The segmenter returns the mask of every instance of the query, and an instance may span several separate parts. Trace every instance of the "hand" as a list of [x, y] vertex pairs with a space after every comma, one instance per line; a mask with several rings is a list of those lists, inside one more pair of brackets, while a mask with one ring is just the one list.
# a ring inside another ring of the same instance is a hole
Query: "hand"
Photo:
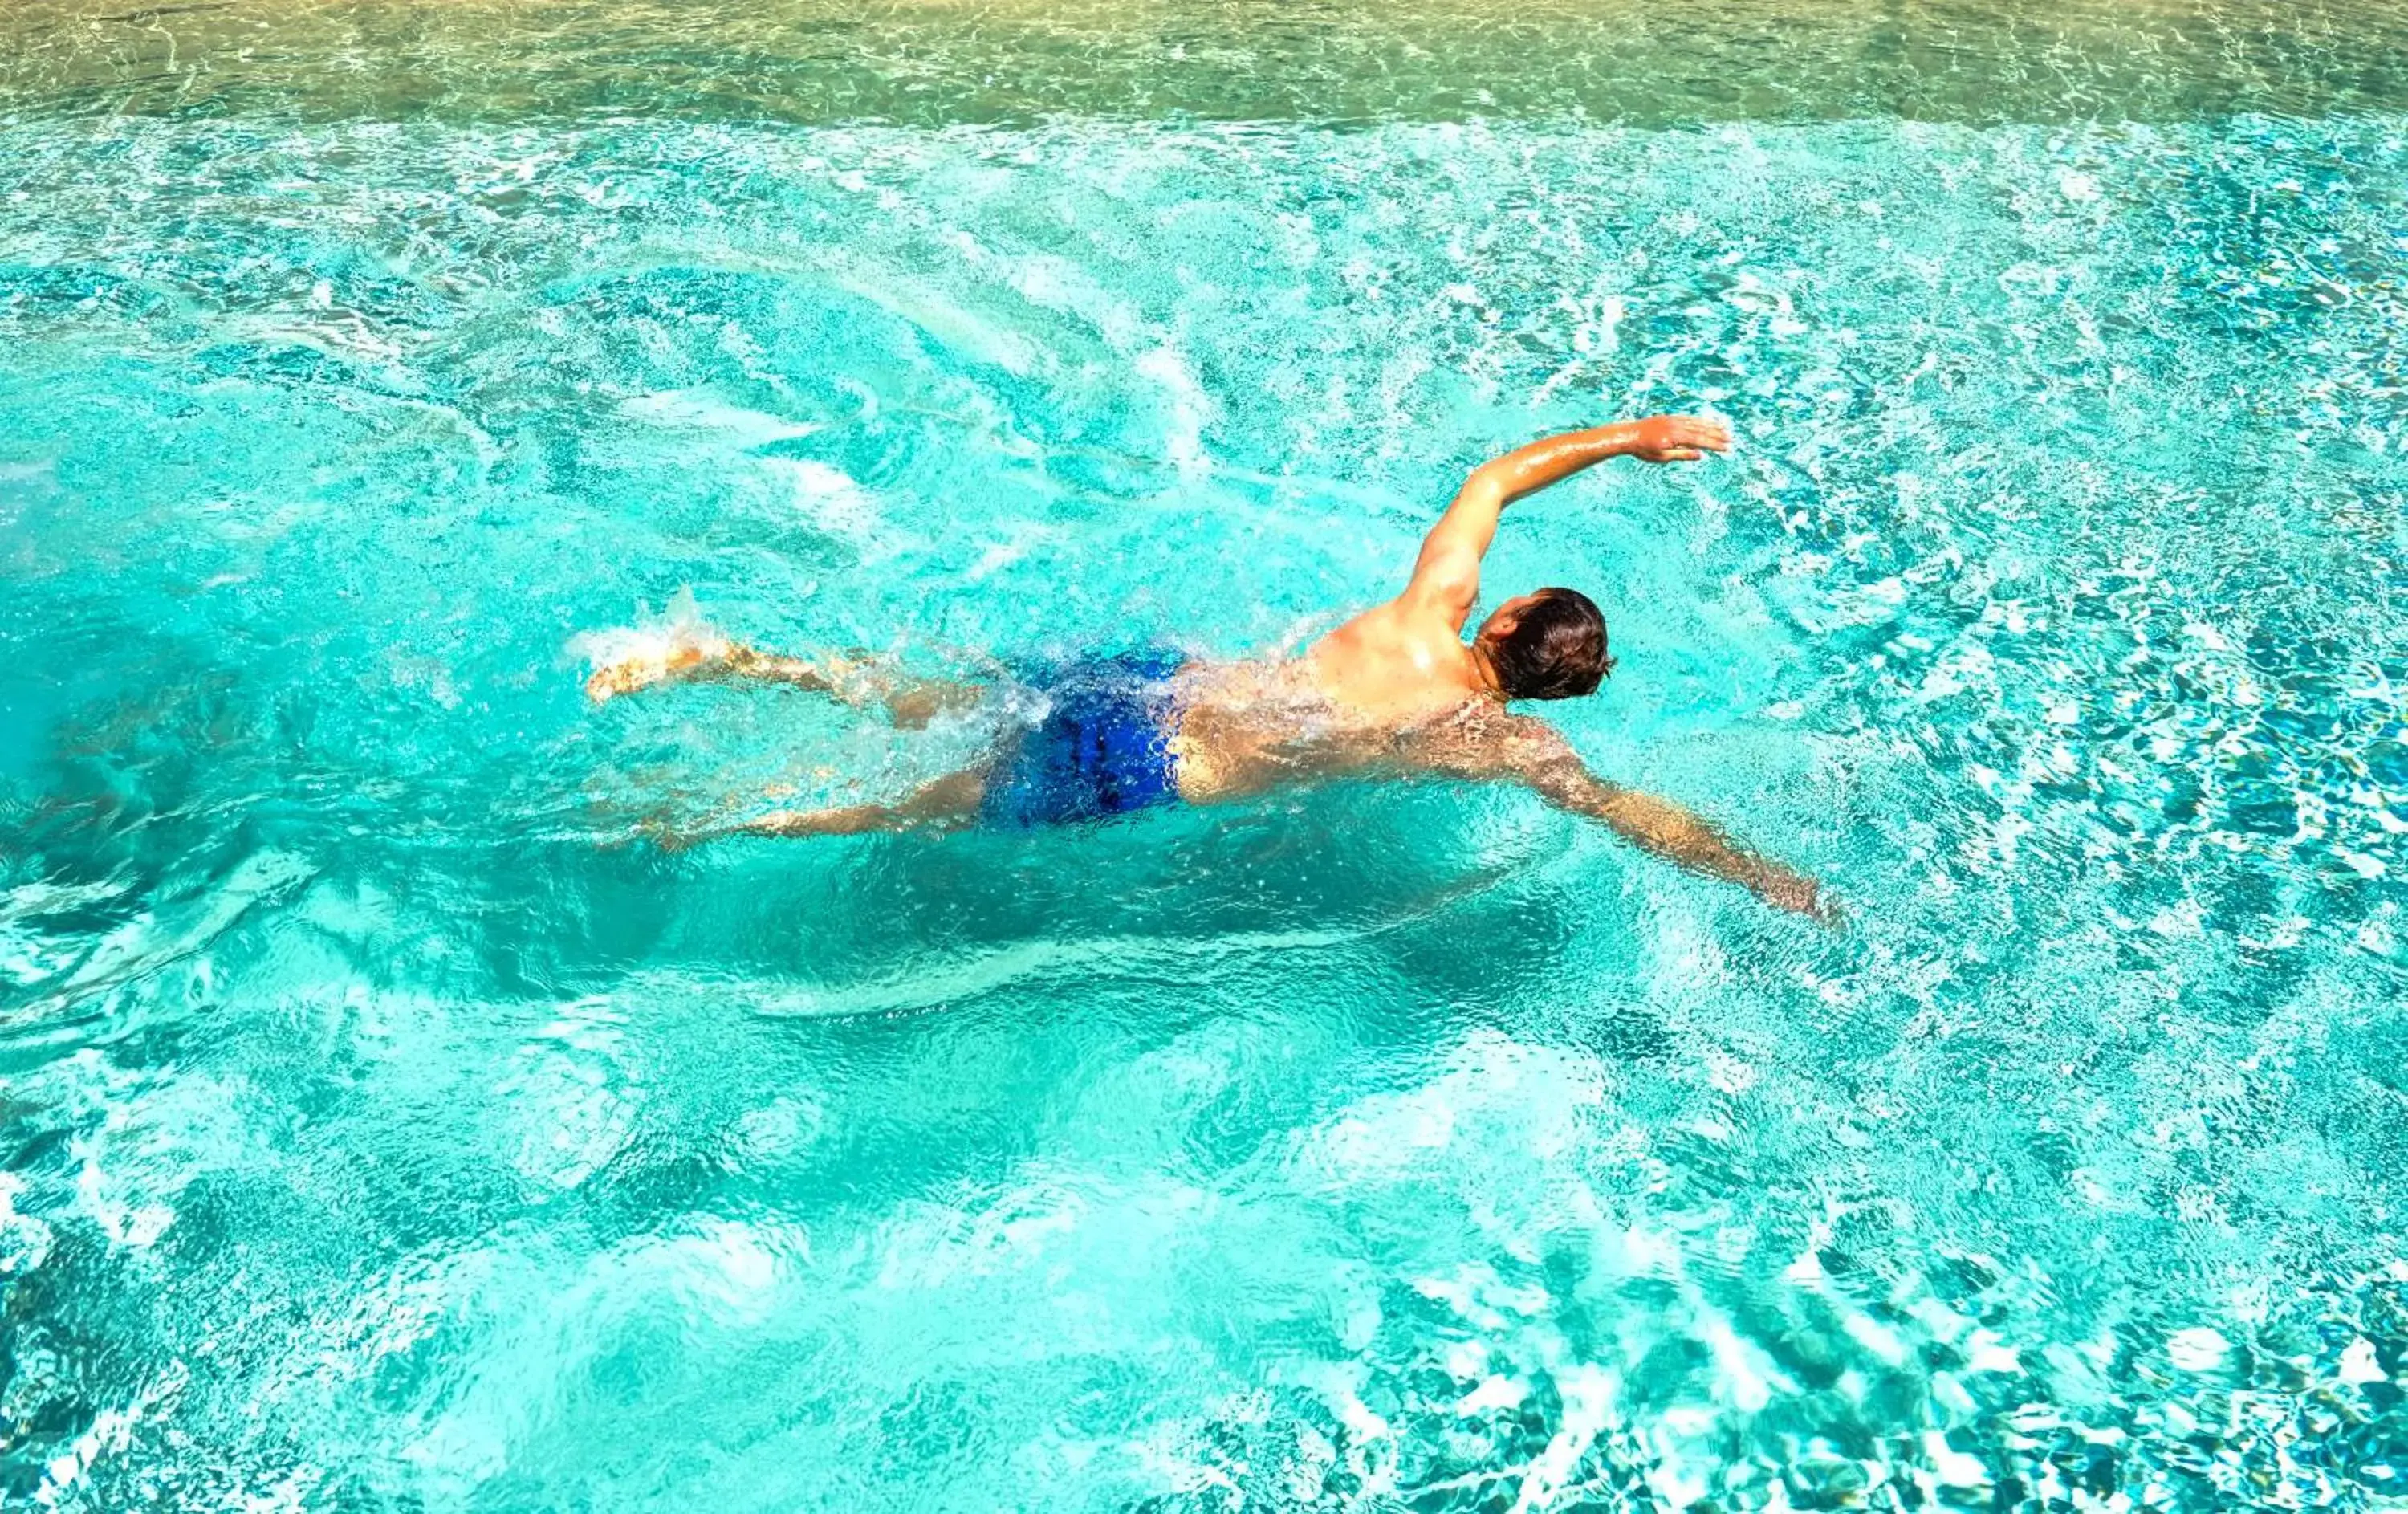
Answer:
[[1792, 873], [1779, 872], [1760, 883], [1755, 891], [1768, 904], [1803, 916], [1828, 930], [1836, 931], [1844, 928], [1845, 918], [1837, 901], [1825, 895], [1816, 880]]
[[1625, 454], [1653, 463], [1698, 460], [1709, 451], [1723, 453], [1731, 446], [1732, 435], [1728, 425], [1718, 419], [1682, 415], [1660, 415], [1628, 423], [1630, 439]]
[[665, 811], [642, 818], [636, 823], [628, 839], [648, 843], [664, 854], [678, 855], [709, 838], [706, 832], [682, 827], [673, 815]]

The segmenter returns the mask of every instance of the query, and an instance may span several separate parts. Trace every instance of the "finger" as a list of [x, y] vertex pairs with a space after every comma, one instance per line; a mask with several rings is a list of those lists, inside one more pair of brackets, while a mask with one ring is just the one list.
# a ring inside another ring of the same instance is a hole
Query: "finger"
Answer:
[[1684, 446], [1671, 449], [1664, 454], [1667, 460], [1700, 460], [1704, 454], [1702, 451], [1696, 447]]

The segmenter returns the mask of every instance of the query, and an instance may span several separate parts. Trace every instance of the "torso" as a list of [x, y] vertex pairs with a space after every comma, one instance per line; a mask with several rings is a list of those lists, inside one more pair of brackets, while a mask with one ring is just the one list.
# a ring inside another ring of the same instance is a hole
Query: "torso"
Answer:
[[1179, 723], [1170, 739], [1180, 798], [1197, 804], [1242, 798], [1289, 781], [1339, 775], [1400, 761], [1432, 732], [1489, 711], [1501, 711], [1469, 647], [1444, 624], [1407, 622], [1394, 606], [1383, 606], [1351, 620], [1293, 660], [1189, 664], [1178, 676]]

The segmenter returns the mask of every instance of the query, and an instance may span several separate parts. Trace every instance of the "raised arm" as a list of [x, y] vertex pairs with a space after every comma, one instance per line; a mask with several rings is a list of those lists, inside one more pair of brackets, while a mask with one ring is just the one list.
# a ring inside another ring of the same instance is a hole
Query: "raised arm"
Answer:
[[1574, 751], [1553, 728], [1541, 721], [1508, 715], [1481, 734], [1464, 761], [1440, 764], [1468, 775], [1521, 781], [1556, 807], [1602, 822], [1629, 843], [1693, 872], [1740, 885], [1768, 903], [1836, 928], [1842, 918], [1835, 904], [1822, 895], [1818, 882], [1742, 846], [1702, 817], [1671, 801], [1608, 783], [1590, 772]]
[[1443, 615], [1459, 631], [1478, 598], [1481, 562], [1493, 541], [1505, 505], [1613, 456], [1628, 455], [1657, 463], [1698, 459], [1707, 451], [1727, 451], [1731, 434], [1722, 421], [1668, 414], [1560, 435], [1530, 443], [1476, 469], [1424, 542], [1403, 598], [1418, 609]]

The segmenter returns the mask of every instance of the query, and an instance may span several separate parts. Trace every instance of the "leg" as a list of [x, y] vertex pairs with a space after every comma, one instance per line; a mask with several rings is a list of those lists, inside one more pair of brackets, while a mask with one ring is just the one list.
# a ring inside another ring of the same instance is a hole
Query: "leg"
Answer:
[[832, 656], [817, 661], [766, 654], [748, 647], [734, 646], [720, 676], [784, 684], [821, 693], [859, 709], [881, 704], [897, 728], [920, 729], [939, 714], [974, 706], [986, 695], [984, 685], [944, 680], [924, 680], [900, 677], [882, 659], [859, 653]]
[[901, 680], [867, 655], [834, 656], [816, 660], [768, 654], [740, 643], [720, 642], [715, 644], [687, 643], [674, 646], [666, 656], [629, 658], [597, 670], [586, 684], [586, 693], [597, 703], [661, 683], [711, 679], [781, 684], [823, 694], [857, 708], [881, 703], [898, 728], [922, 728], [939, 714], [973, 706], [985, 693], [981, 685], [936, 680]]
[[653, 838], [666, 849], [677, 850], [709, 840], [741, 834], [781, 836], [844, 835], [924, 829], [952, 829], [964, 825], [978, 814], [985, 794], [986, 775], [982, 769], [961, 770], [930, 782], [896, 803], [853, 805], [809, 811], [778, 810], [744, 821], [682, 832], [661, 827], [653, 831]]

